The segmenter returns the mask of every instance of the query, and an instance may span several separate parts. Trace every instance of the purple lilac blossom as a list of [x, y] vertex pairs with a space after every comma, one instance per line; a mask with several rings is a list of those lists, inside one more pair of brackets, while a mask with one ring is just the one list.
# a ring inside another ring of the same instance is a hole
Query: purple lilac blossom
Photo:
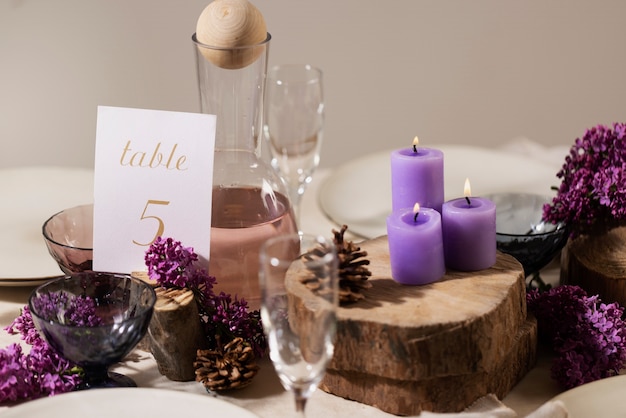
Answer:
[[616, 303], [606, 304], [602, 303], [597, 295], [589, 297], [585, 291], [579, 287], [562, 285], [544, 292], [529, 290], [527, 294], [528, 310], [537, 317], [540, 339], [553, 347], [555, 355], [551, 370], [553, 378], [567, 389], [603, 378], [615, 375], [626, 365], [626, 325], [622, 319], [623, 308]]
[[267, 344], [263, 330], [259, 311], [248, 312], [248, 305], [246, 299], [232, 299], [230, 295], [222, 292], [218, 295], [215, 295], [213, 299], [214, 303], [214, 309], [205, 311], [205, 315], [202, 315], [202, 323], [210, 342], [217, 344], [218, 339], [224, 344], [236, 337], [241, 337], [250, 344], [254, 351], [256, 356], [260, 358], [265, 355], [267, 348]]
[[612, 128], [601, 125], [589, 129], [582, 138], [577, 138], [557, 175], [562, 181], [557, 193], [552, 202], [544, 206], [544, 219], [553, 223], [563, 222], [570, 227], [573, 235], [606, 230], [621, 224], [626, 220], [626, 123], [614, 123]]
[[24, 353], [21, 345], [16, 343], [0, 350], [0, 403], [15, 402], [63, 393], [74, 390], [80, 383], [82, 379], [79, 368], [70, 362], [59, 356], [55, 350], [51, 348], [39, 334], [35, 328], [29, 308], [25, 306], [20, 314], [5, 330], [12, 334], [20, 334], [25, 343], [32, 345], [28, 354]]
[[189, 276], [185, 274], [187, 268], [197, 261], [198, 257], [191, 247], [184, 247], [180, 241], [176, 241], [171, 238], [167, 238], [157, 237], [145, 255], [145, 262], [148, 269], [148, 273], [150, 278], [157, 281], [158, 285], [169, 285], [181, 287], [186, 287], [188, 282]]
[[101, 325], [103, 320], [96, 315], [96, 303], [91, 297], [79, 295], [71, 295], [64, 292], [52, 292], [54, 293], [42, 294], [33, 300], [33, 304], [41, 317], [47, 319], [54, 319], [66, 325], [91, 327]]
[[200, 318], [206, 337], [211, 345], [225, 344], [236, 337], [241, 337], [251, 344], [257, 356], [261, 357], [265, 354], [267, 347], [259, 312], [257, 311], [249, 312], [247, 301], [243, 298], [239, 299], [223, 292], [216, 295], [213, 289], [217, 282], [215, 277], [211, 276], [203, 269], [196, 268], [194, 264], [199, 258], [192, 247], [184, 247], [180, 241], [169, 238], [158, 237], [145, 254], [145, 262], [148, 269], [149, 277], [157, 281], [159, 285], [166, 287], [175, 287], [191, 289], [194, 293], [200, 309]]

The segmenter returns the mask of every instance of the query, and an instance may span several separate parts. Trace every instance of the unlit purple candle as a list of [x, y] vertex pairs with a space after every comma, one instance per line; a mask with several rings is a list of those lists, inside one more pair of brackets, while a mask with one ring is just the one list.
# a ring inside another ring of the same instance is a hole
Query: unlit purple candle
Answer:
[[422, 208], [432, 208], [440, 212], [444, 199], [444, 159], [443, 152], [439, 150], [417, 146], [418, 140], [416, 136], [412, 148], [401, 149], [393, 151], [391, 155], [391, 173], [392, 207], [393, 211], [405, 208], [411, 208], [418, 201]]
[[444, 259], [441, 217], [440, 213], [431, 208], [420, 208], [417, 204], [415, 208], [406, 208], [394, 211], [387, 217], [387, 230], [390, 261], [392, 277], [396, 282], [406, 285], [422, 285], [434, 282], [442, 278], [445, 274], [446, 269]]
[[[445, 262], [447, 267], [453, 269], [461, 271], [475, 271], [489, 268], [495, 264], [496, 260], [496, 206], [490, 199], [475, 197], [466, 197], [445, 202], [442, 207], [442, 227], [444, 246]], [[467, 190], [465, 196], [469, 196]]]

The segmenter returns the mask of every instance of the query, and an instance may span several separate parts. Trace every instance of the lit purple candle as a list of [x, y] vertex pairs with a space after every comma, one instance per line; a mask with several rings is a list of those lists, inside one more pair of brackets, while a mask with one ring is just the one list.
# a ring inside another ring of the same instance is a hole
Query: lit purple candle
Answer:
[[407, 208], [395, 211], [387, 217], [387, 228], [389, 252], [392, 277], [396, 282], [406, 285], [422, 285], [434, 282], [442, 278], [446, 271], [444, 259], [441, 217], [438, 211], [428, 208], [420, 209], [419, 204], [415, 204], [414, 208]]
[[442, 151], [430, 148], [418, 147], [419, 141], [417, 135], [413, 142], [413, 147], [393, 151], [391, 155], [391, 173], [392, 207], [393, 211], [405, 208], [412, 208], [416, 201], [423, 207], [432, 208], [440, 212], [444, 199], [444, 167]]
[[465, 180], [465, 197], [449, 201], [443, 204], [441, 213], [445, 260], [446, 267], [461, 271], [473, 271], [487, 269], [494, 265], [496, 261], [496, 207], [493, 202], [485, 198], [471, 197], [469, 180]]

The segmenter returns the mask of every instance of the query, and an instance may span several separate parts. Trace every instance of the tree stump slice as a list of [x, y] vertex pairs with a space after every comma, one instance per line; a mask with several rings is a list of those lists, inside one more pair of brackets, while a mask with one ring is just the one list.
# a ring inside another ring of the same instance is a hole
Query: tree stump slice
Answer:
[[626, 227], [619, 227], [600, 235], [582, 236], [569, 240], [561, 253], [561, 266], [560, 283], [567, 285], [578, 285], [590, 295], [598, 294], [604, 303], [618, 302], [622, 306], [626, 306]]
[[192, 291], [188, 289], [168, 289], [158, 286], [155, 290], [157, 298], [149, 328], [150, 342], [150, 349], [157, 363], [159, 372], [170, 380], [179, 381], [188, 381], [195, 380], [195, 369], [193, 364], [196, 358], [197, 349], [204, 348], [205, 344], [197, 305]]
[[534, 365], [536, 361], [537, 325], [534, 317], [529, 317], [518, 332], [513, 346], [499, 364], [494, 365], [493, 370], [479, 372], [413, 380], [391, 379], [375, 375], [329, 368], [320, 387], [324, 391], [345, 398], [361, 402], [395, 415], [417, 415], [424, 411], [447, 413], [462, 411], [484, 395], [492, 393], [502, 400], [510, 391]]
[[[423, 286], [406, 286], [396, 283], [391, 277], [387, 236], [360, 243], [361, 248], [368, 252], [372, 276], [369, 280], [373, 286], [365, 292], [365, 300], [339, 308], [335, 353], [321, 387], [325, 391], [370, 405], [395, 415], [413, 415], [425, 410], [440, 412], [459, 412], [488, 392], [504, 397], [534, 364], [536, 356], [536, 320], [527, 317], [524, 274], [521, 264], [511, 256], [499, 253], [495, 265], [489, 269], [476, 272], [461, 272], [449, 270], [441, 281]], [[292, 295], [297, 305], [306, 306], [307, 291], [303, 286]]]

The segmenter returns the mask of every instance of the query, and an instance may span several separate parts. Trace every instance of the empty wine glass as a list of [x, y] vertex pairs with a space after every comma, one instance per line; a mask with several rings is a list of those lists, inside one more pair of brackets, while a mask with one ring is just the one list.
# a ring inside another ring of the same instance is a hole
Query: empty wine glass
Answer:
[[284, 64], [269, 69], [266, 80], [263, 133], [269, 147], [272, 166], [276, 169], [287, 185], [297, 224], [300, 225], [300, 202], [307, 186], [311, 182], [313, 173], [319, 164], [324, 122], [324, 108], [322, 74], [321, 70], [310, 65]]
[[271, 360], [283, 386], [294, 393], [297, 414], [303, 418], [307, 400], [316, 389], [324, 374], [327, 366], [333, 356], [338, 298], [337, 256], [334, 244], [322, 238], [303, 233], [279, 236], [269, 239], [261, 248], [259, 273], [262, 298], [261, 315], [265, 332], [269, 343]]
[[49, 252], [64, 273], [68, 275], [75, 273], [92, 270], [93, 261], [93, 204], [86, 204], [63, 210], [53, 215], [44, 222], [42, 229], [45, 242]]

